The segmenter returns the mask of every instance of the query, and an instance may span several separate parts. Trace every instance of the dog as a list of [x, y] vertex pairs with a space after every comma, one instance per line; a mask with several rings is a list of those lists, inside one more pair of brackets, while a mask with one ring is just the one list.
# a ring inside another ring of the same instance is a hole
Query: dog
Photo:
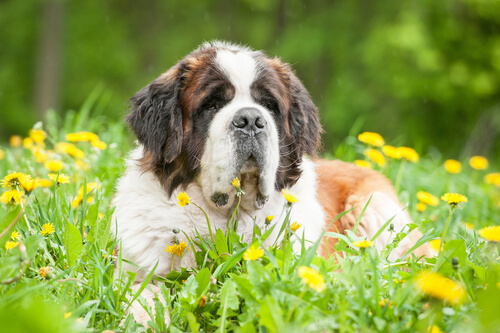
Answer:
[[[132, 97], [126, 121], [136, 135], [139, 144], [126, 161], [126, 171], [118, 182], [113, 203], [117, 237], [122, 243], [122, 257], [140, 266], [124, 264], [124, 269], [137, 272], [137, 281], [141, 282], [156, 265], [155, 274], [164, 276], [173, 268], [196, 266], [193, 251], [187, 251], [181, 260], [165, 252], [165, 247], [177, 240], [189, 241], [185, 235], [194, 236], [196, 230], [202, 235], [210, 234], [204, 214], [196, 205], [179, 206], [176, 196], [185, 190], [192, 202], [203, 208], [209, 219], [214, 232], [217, 228], [226, 229], [227, 219], [237, 199], [236, 190], [232, 182], [237, 176], [245, 193], [240, 200], [238, 231], [246, 242], [251, 241], [254, 225], [263, 227], [267, 216], [274, 216], [277, 222], [285, 203], [281, 190], [286, 189], [298, 198], [291, 211], [290, 220], [301, 225], [296, 235], [305, 238], [306, 246], [318, 241], [330, 221], [346, 209], [351, 211], [329, 226], [329, 230], [342, 233], [352, 228], [365, 205], [371, 199], [357, 230], [358, 235], [370, 239], [389, 218], [398, 232], [412, 221], [403, 209], [390, 182], [379, 173], [343, 162], [317, 159], [321, 131], [318, 110], [305, 87], [288, 64], [243, 46], [217, 41], [203, 44]], [[422, 234], [415, 230], [391, 253], [391, 258], [401, 257]], [[325, 256], [334, 254], [335, 238], [324, 238], [318, 252]], [[375, 240], [375, 248], [382, 249], [390, 240], [391, 232], [385, 231]], [[277, 224], [268, 240], [273, 243], [281, 226]], [[301, 242], [294, 243], [294, 250], [300, 254]], [[416, 255], [425, 255], [427, 250], [421, 248]]]

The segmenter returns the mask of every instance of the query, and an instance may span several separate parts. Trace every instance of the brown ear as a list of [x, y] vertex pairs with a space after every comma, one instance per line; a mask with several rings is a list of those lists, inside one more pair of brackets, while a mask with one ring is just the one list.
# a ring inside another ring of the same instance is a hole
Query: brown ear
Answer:
[[150, 84], [142, 89], [134, 96], [130, 99], [131, 109], [125, 120], [134, 131], [140, 143], [144, 146], [146, 152], [153, 156], [153, 164], [160, 164], [171, 163], [181, 152], [183, 136], [182, 115], [182, 108], [180, 102], [180, 84], [177, 70], [175, 67], [156, 79]]
[[320, 138], [322, 130], [319, 119], [318, 110], [304, 86], [295, 74], [292, 68], [288, 64], [281, 62], [278, 58], [270, 59], [270, 64], [278, 74], [283, 88], [289, 101], [281, 104], [286, 105], [286, 109], [282, 111], [284, 119], [284, 127], [280, 131], [281, 135], [280, 152], [281, 157], [280, 164], [277, 174], [276, 188], [280, 190], [283, 188], [291, 186], [296, 183], [301, 174], [300, 165], [304, 154], [312, 156], [316, 156], [316, 152], [320, 144]]

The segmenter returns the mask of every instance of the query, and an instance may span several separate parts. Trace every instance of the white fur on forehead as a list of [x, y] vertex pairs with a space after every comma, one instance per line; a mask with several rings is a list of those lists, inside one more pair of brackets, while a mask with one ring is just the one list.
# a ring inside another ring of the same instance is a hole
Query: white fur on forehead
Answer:
[[235, 53], [225, 49], [217, 50], [216, 61], [218, 65], [225, 73], [235, 88], [237, 93], [250, 93], [250, 88], [256, 77], [256, 60], [247, 52], [239, 52]]
[[225, 49], [232, 52], [244, 51], [249, 52], [253, 52], [251, 51], [253, 50], [246, 46], [239, 44], [232, 43], [225, 41], [213, 40], [215, 41], [211, 41], [203, 43], [198, 49], [202, 50], [203, 49], [211, 48], [212, 47], [218, 49]]

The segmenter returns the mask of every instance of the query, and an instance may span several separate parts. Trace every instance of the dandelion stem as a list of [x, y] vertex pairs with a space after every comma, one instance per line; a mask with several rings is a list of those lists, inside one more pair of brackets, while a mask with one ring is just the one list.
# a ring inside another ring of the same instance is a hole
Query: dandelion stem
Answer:
[[298, 297], [294, 303], [287, 317], [286, 322], [289, 322], [291, 319], [297, 305], [304, 295], [306, 291], [305, 288]]
[[173, 271], [174, 267], [174, 261], [175, 257], [173, 252], [172, 254], [171, 263], [171, 267], [170, 271]]
[[406, 160], [404, 158], [400, 165], [397, 176], [395, 184], [395, 189], [396, 193], [398, 193], [404, 169], [406, 164]]
[[209, 218], [205, 211], [200, 206], [193, 202], [192, 203], [192, 204], [199, 208], [203, 213], [206, 219], [210, 235], [212, 243], [213, 242], [215, 242], [215, 240], [213, 236], [212, 230]]
[[444, 246], [444, 242], [448, 227], [455, 207], [454, 205], [450, 205], [450, 212], [446, 223], [441, 237], [441, 242], [439, 251], [439, 255], [443, 250]]

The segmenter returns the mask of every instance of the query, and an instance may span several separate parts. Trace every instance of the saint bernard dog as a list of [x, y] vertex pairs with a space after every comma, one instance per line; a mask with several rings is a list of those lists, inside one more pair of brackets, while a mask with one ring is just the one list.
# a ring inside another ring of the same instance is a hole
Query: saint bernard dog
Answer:
[[[129, 156], [125, 173], [119, 180], [113, 203], [117, 237], [122, 243], [122, 257], [137, 265], [125, 265], [124, 269], [136, 271], [138, 283], [156, 266], [155, 275], [164, 276], [171, 270], [172, 255], [165, 252], [165, 247], [173, 244], [175, 238], [188, 242], [184, 234], [194, 236], [196, 230], [203, 235], [209, 234], [204, 213], [194, 205], [179, 207], [176, 196], [184, 190], [207, 214], [214, 232], [217, 228], [226, 229], [227, 220], [238, 197], [231, 181], [238, 176], [244, 193], [239, 210], [238, 232], [246, 242], [251, 240], [254, 225], [264, 227], [266, 215], [273, 215], [276, 223], [283, 223], [279, 218], [285, 203], [281, 190], [286, 188], [298, 198], [291, 211], [291, 221], [302, 225], [296, 236], [304, 236], [306, 245], [318, 241], [327, 225], [330, 231], [342, 233], [354, 226], [367, 201], [371, 198], [357, 230], [358, 235], [369, 239], [392, 217], [395, 231], [403, 230], [412, 220], [402, 207], [389, 181], [379, 173], [344, 162], [317, 159], [316, 152], [320, 144], [321, 128], [318, 111], [309, 94], [290, 66], [280, 60], [242, 46], [221, 42], [211, 42], [202, 45], [133, 96], [126, 121], [137, 137], [139, 145]], [[392, 260], [403, 255], [422, 235], [414, 230], [389, 256]], [[189, 251], [179, 260], [177, 256], [173, 264], [174, 269], [195, 266], [193, 251]], [[318, 252], [324, 256], [334, 254], [335, 238], [324, 238]], [[385, 231], [375, 240], [375, 248], [382, 249], [390, 240], [391, 232]], [[419, 256], [428, 254], [428, 248], [421, 247], [413, 253]], [[268, 241], [273, 243], [280, 228], [278, 224]], [[332, 224], [334, 217], [347, 210], [351, 211]], [[300, 242], [296, 241], [295, 250], [300, 253]], [[176, 228], [183, 232], [174, 233]]]

